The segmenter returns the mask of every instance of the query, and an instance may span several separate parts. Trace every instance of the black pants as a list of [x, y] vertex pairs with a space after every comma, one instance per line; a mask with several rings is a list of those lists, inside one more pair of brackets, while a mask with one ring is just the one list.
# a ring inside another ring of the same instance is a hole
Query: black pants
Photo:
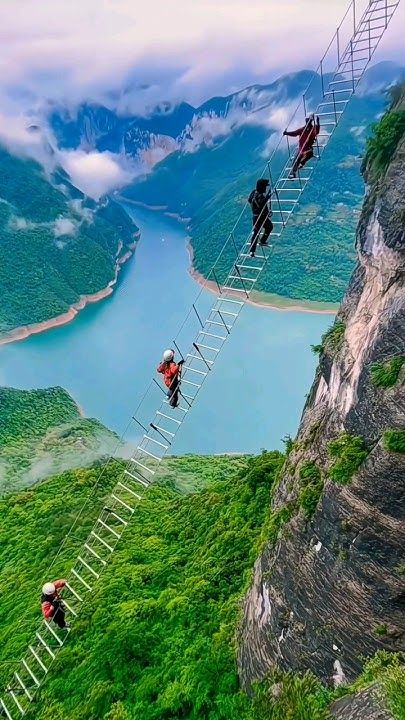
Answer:
[[61, 605], [58, 605], [56, 609], [52, 618], [55, 623], [58, 627], [62, 629], [65, 628], [66, 624], [65, 619], [65, 611]]
[[178, 377], [173, 379], [173, 380], [168, 390], [167, 394], [169, 401], [170, 406], [174, 408], [178, 406], [179, 400], [180, 385], [180, 381]]
[[313, 148], [308, 149], [299, 151], [294, 161], [292, 169], [292, 173], [295, 175], [298, 169], [302, 169], [305, 165], [313, 156]]
[[263, 229], [263, 234], [260, 243], [265, 243], [273, 229], [273, 224], [267, 214], [263, 219], [263, 216], [259, 216], [253, 215], [253, 231], [250, 248], [250, 253], [255, 253], [259, 237], [260, 230]]

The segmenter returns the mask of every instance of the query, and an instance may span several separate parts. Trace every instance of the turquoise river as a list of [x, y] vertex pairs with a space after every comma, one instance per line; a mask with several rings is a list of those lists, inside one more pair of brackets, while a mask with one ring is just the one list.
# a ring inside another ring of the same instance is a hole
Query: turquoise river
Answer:
[[[181, 225], [158, 214], [132, 207], [128, 209], [141, 229], [141, 238], [134, 257], [123, 269], [115, 293], [102, 302], [87, 307], [69, 324], [0, 348], [0, 384], [23, 388], [63, 386], [71, 393], [86, 415], [96, 417], [120, 434], [126, 425], [154, 373], [163, 349], [170, 345], [195, 298], [200, 294], [197, 307], [203, 315], [215, 298], [210, 292], [203, 290], [189, 274], [189, 261], [184, 230]], [[317, 343], [333, 318], [329, 315], [266, 309], [249, 305], [244, 308], [213, 370], [209, 375], [173, 446], [174, 453], [258, 452], [263, 448], [280, 448], [285, 435], [295, 433], [316, 364], [309, 345]], [[129, 440], [135, 436], [136, 430], [131, 427]], [[156, 405], [160, 399], [157, 387]]]

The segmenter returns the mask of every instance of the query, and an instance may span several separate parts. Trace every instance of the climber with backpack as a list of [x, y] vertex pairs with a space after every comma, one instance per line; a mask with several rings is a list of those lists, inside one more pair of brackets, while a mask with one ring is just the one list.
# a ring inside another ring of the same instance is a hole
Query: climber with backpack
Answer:
[[47, 621], [52, 621], [61, 629], [68, 630], [70, 626], [65, 620], [65, 607], [64, 607], [58, 591], [62, 589], [66, 584], [66, 580], [61, 579], [52, 582], [48, 582], [43, 585], [41, 601], [42, 614]]
[[[256, 183], [256, 189], [251, 192], [248, 198], [248, 201], [252, 209], [252, 213], [253, 231], [249, 251], [250, 256], [254, 258], [258, 242], [260, 246], [268, 246], [267, 240], [273, 229], [273, 224], [270, 219], [272, 213], [269, 201], [272, 190], [267, 190], [270, 181], [264, 178], [259, 178]], [[263, 233], [259, 242], [259, 234], [263, 228]]]
[[158, 367], [156, 372], [163, 374], [164, 382], [168, 390], [167, 394], [170, 406], [174, 408], [178, 406], [179, 402], [181, 372], [181, 368], [185, 360], [180, 360], [177, 364], [174, 360], [174, 356], [175, 354], [173, 349], [168, 349], [164, 351], [162, 361]]

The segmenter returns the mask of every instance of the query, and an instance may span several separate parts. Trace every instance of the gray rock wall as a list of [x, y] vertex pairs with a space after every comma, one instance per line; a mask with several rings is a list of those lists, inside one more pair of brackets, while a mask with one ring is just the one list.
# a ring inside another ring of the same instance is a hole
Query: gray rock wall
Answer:
[[[403, 372], [395, 386], [389, 388], [375, 387], [370, 378], [370, 365], [405, 353], [405, 292], [404, 281], [405, 239], [405, 142], [403, 138], [386, 173], [369, 188], [357, 234], [358, 262], [338, 316], [345, 325], [343, 341], [338, 351], [325, 348], [303, 414], [296, 442], [283, 471], [273, 507], [280, 508], [287, 502], [297, 502], [299, 487], [299, 471], [303, 462], [313, 461], [321, 469], [325, 484], [321, 500], [311, 521], [307, 521], [299, 508], [290, 522], [284, 527], [275, 547], [269, 542], [256, 562], [253, 583], [245, 601], [243, 622], [240, 630], [239, 671], [243, 686], [248, 689], [254, 680], [262, 679], [275, 664], [284, 669], [310, 670], [329, 684], [354, 679], [361, 669], [363, 656], [373, 654], [378, 648], [405, 649], [405, 591], [401, 566], [405, 541], [404, 506], [405, 484], [405, 455], [387, 451], [382, 435], [387, 428], [403, 428], [405, 415]], [[347, 486], [338, 485], [327, 477], [330, 461], [327, 444], [343, 432], [362, 437], [366, 444], [368, 456]], [[339, 709], [335, 717], [343, 719], [367, 717], [357, 714], [354, 706], [349, 710]], [[378, 709], [369, 718], [386, 718]]]

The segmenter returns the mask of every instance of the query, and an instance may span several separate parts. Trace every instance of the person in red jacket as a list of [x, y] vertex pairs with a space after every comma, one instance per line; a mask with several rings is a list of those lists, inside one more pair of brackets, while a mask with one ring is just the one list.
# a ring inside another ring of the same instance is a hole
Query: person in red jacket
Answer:
[[66, 582], [63, 578], [52, 582], [48, 582], [43, 585], [41, 601], [42, 613], [47, 622], [53, 620], [58, 627], [62, 629], [69, 629], [69, 625], [65, 620], [65, 609], [63, 605], [58, 591], [64, 587]]
[[164, 351], [162, 363], [157, 367], [157, 372], [163, 374], [164, 382], [169, 389], [167, 394], [169, 399], [170, 406], [174, 408], [178, 406], [180, 389], [180, 380], [181, 366], [184, 361], [179, 361], [179, 363], [174, 362], [174, 352], [171, 348]]
[[314, 115], [306, 118], [305, 125], [296, 130], [290, 131], [284, 130], [283, 136], [298, 137], [298, 152], [294, 160], [289, 177], [292, 178], [296, 178], [297, 171], [303, 168], [308, 161], [313, 157], [313, 146], [320, 131], [320, 126], [319, 117], [316, 118], [316, 123]]

